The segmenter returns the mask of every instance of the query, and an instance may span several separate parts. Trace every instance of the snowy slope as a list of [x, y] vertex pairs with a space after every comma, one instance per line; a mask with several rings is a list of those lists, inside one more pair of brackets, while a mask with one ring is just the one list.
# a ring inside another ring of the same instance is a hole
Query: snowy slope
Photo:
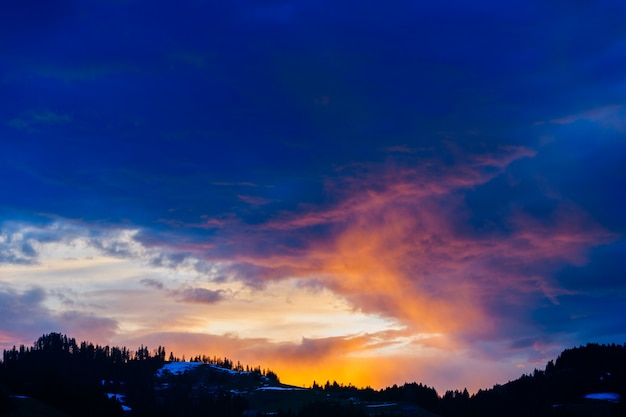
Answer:
[[583, 398], [587, 399], [600, 400], [606, 401], [614, 403], [618, 403], [620, 399], [620, 395], [615, 393], [610, 393], [606, 392], [604, 393], [593, 393], [585, 395]]
[[200, 366], [205, 364], [198, 362], [171, 362], [166, 364], [161, 368], [157, 370], [156, 377], [162, 377], [168, 373], [176, 375], [179, 375], [191, 370], [195, 369]]

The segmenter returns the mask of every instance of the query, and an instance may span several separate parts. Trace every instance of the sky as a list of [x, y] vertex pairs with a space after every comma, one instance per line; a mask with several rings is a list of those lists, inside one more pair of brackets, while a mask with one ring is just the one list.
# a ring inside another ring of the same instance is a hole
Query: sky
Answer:
[[327, 381], [377, 388], [414, 381], [445, 390], [489, 388], [541, 368], [564, 349], [588, 343], [626, 343], [626, 6], [623, 1], [453, 1], [251, 0], [170, 2], [137, 0], [24, 0], [0, 5], [0, 348], [32, 343], [43, 333], [56, 332], [100, 344], [163, 347], [179, 356], [215, 355], [274, 370], [284, 382], [306, 386]]

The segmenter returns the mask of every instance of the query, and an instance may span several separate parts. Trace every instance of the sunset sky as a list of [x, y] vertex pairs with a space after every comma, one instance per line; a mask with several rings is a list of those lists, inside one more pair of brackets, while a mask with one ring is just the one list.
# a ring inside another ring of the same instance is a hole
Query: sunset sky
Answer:
[[378, 388], [415, 380], [439, 390], [487, 388], [541, 368], [563, 349], [590, 342], [623, 344], [626, 334], [626, 1], [454, 1], [250, 0], [165, 2], [136, 0], [24, 0], [0, 4], [0, 349], [31, 343], [43, 333], [56, 332], [100, 344], [164, 346], [178, 355], [213, 354], [274, 370], [283, 382], [308, 386], [328, 380]]

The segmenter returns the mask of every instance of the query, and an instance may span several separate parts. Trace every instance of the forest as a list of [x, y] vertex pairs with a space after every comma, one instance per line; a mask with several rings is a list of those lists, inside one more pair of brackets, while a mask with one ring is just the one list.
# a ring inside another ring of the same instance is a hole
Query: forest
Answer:
[[[322, 385], [314, 381], [308, 389], [283, 384], [275, 373], [270, 370], [204, 354], [196, 356], [185, 362], [161, 346], [151, 350], [146, 345], [136, 348], [100, 346], [85, 341], [77, 343], [75, 339], [59, 333], [49, 333], [38, 338], [32, 346], [20, 346], [4, 351], [0, 365], [0, 415], [77, 417], [82, 416], [250, 416], [267, 415], [301, 417], [316, 416], [439, 416], [444, 417], [503, 416], [626, 416], [626, 345], [610, 345], [590, 344], [565, 350], [545, 367], [511, 381], [470, 395], [467, 389], [448, 391], [440, 395], [434, 388], [415, 382], [396, 385], [379, 390], [327, 381]], [[45, 411], [33, 411], [36, 404]]]

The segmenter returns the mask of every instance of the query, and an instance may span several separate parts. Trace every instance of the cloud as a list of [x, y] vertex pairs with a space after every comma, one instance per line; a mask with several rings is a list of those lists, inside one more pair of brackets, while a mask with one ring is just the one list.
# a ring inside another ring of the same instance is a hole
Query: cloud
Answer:
[[126, 258], [140, 258], [146, 256], [147, 254], [143, 246], [137, 241], [135, 237], [139, 232], [138, 230], [126, 229], [113, 229], [109, 230], [105, 230], [89, 238], [89, 244], [103, 253], [113, 257]]
[[253, 206], [258, 206], [265, 205], [271, 202], [271, 200], [263, 197], [258, 196], [242, 195], [237, 195], [238, 198], [242, 201]]
[[225, 292], [224, 290], [211, 290], [203, 288], [184, 288], [172, 291], [171, 294], [180, 301], [193, 303], [208, 304], [213, 304], [223, 300]]
[[58, 320], [62, 323], [57, 327], [62, 332], [82, 340], [95, 341], [108, 341], [118, 332], [119, 328], [117, 321], [111, 318], [98, 317], [93, 314], [77, 311], [70, 310], [58, 314]]
[[[165, 242], [159, 241], [151, 242], [140, 229], [106, 225], [94, 226], [83, 222], [55, 217], [53, 221], [40, 224], [34, 224], [17, 221], [7, 221], [0, 224], [0, 264], [11, 264], [34, 265], [39, 264], [41, 257], [55, 251], [55, 247], [65, 245], [79, 249], [78, 253], [84, 257], [95, 255], [123, 259], [130, 259], [142, 261], [155, 267], [162, 267], [172, 269], [194, 269], [201, 273], [211, 269], [202, 259], [193, 258], [192, 254], [185, 250], [184, 245], [170, 246]], [[146, 279], [144, 284], [149, 284], [151, 279]], [[195, 250], [202, 246], [194, 245]], [[206, 245], [206, 249], [212, 246]]]
[[[581, 267], [589, 262], [587, 254], [590, 249], [615, 241], [616, 235], [605, 230], [573, 203], [563, 199], [549, 214], [539, 217], [524, 210], [523, 206], [512, 206], [500, 226], [477, 231], [469, 220], [476, 208], [467, 204], [466, 195], [510, 171], [512, 166], [535, 156], [535, 151], [523, 147], [501, 146], [490, 152], [471, 154], [451, 146], [449, 155], [455, 163], [421, 159], [419, 166], [408, 166], [404, 163], [363, 164], [342, 168], [341, 177], [328, 177], [326, 184], [327, 202], [302, 204], [290, 211], [277, 212], [265, 221], [249, 225], [236, 216], [226, 223], [214, 224], [215, 231], [208, 235], [191, 233], [184, 222], [166, 234], [145, 229], [113, 229], [90, 230], [53, 224], [21, 234], [34, 238], [29, 247], [23, 247], [24, 237], [10, 239], [15, 250], [23, 259], [36, 259], [38, 240], [81, 242], [101, 254], [118, 258], [139, 260], [151, 266], [189, 273], [215, 284], [243, 283], [254, 291], [264, 291], [269, 283], [291, 279], [314, 283], [315, 288], [326, 288], [349, 302], [354, 311], [391, 320], [414, 334], [445, 334], [450, 346], [487, 340], [533, 338], [537, 331], [532, 321], [521, 316], [547, 302], [555, 306], [575, 291], [554, 275], [566, 266]], [[182, 304], [213, 305], [228, 300], [228, 290], [204, 288], [191, 281], [169, 290], [162, 279], [142, 278], [139, 282]], [[507, 334], [510, 328], [516, 328], [519, 334]]]
[[[84, 340], [106, 340], [115, 334], [118, 328], [117, 322], [113, 319], [98, 317], [92, 314], [76, 311], [69, 311], [57, 312], [46, 306], [47, 294], [41, 287], [34, 287], [20, 292], [5, 284], [0, 283], [0, 315], [2, 319], [0, 323], [0, 342], [14, 344], [30, 344], [42, 334], [54, 331], [62, 332]], [[10, 347], [4, 344], [4, 348]]]
[[362, 166], [363, 172], [342, 172], [343, 178], [329, 181], [327, 192], [340, 200], [336, 206], [319, 210], [314, 207], [302, 206], [302, 210], [292, 213], [285, 213], [276, 220], [265, 223], [262, 227], [275, 230], [296, 229], [332, 223], [343, 222], [352, 216], [374, 210], [388, 203], [401, 204], [416, 204], [422, 199], [450, 196], [459, 191], [482, 185], [502, 173], [503, 169], [518, 159], [535, 156], [535, 151], [521, 147], [503, 147], [496, 152], [471, 156], [457, 155], [461, 160], [456, 164], [442, 168], [440, 164], [433, 161], [422, 162], [418, 168]]
[[26, 291], [19, 293], [12, 289], [3, 286], [0, 296], [1, 301], [0, 306], [5, 325], [3, 330], [16, 330], [26, 327], [30, 324], [38, 324], [38, 320], [49, 312], [41, 305], [46, 297], [45, 291], [38, 287], [34, 287]]
[[585, 253], [591, 247], [611, 242], [616, 237], [597, 225], [581, 223], [575, 214], [568, 217], [561, 212], [554, 215], [553, 225], [541, 223], [523, 216], [514, 220], [516, 224], [511, 232], [478, 236], [466, 234], [457, 227], [458, 215], [450, 204], [456, 200], [448, 198], [444, 200], [421, 200], [417, 209], [389, 202], [360, 215], [339, 234], [336, 244], [328, 250], [322, 249], [315, 253], [326, 276], [326, 285], [349, 299], [357, 308], [394, 317], [410, 327], [421, 331], [463, 333], [497, 333], [519, 319], [500, 310], [500, 300], [526, 308], [544, 298], [558, 303], [558, 297], [569, 292], [559, 285], [551, 276], [560, 267], [568, 264], [581, 265], [586, 262]]
[[[502, 227], [477, 232], [468, 221], [472, 214], [464, 198], [468, 191], [481, 187], [504, 173], [513, 163], [535, 155], [534, 151], [520, 147], [502, 147], [490, 154], [468, 155], [457, 151], [455, 165], [423, 162], [420, 167], [368, 166], [329, 182], [327, 191], [336, 202], [326, 205], [301, 205], [298, 210], [280, 213], [266, 222], [257, 225], [231, 224], [227, 227], [229, 245], [237, 246], [237, 253], [194, 251], [192, 243], [186, 248], [197, 257], [229, 261], [221, 271], [219, 281], [241, 281], [256, 288], [263, 288], [264, 283], [294, 277], [315, 282], [346, 298], [356, 310], [393, 319], [415, 332], [444, 333], [465, 341], [502, 337], [508, 329], [523, 322], [520, 312], [539, 307], [545, 300], [558, 306], [561, 298], [572, 293], [567, 286], [555, 279], [554, 274], [567, 265], [580, 267], [588, 263], [587, 252], [592, 248], [613, 242], [618, 236], [595, 222], [572, 202], [563, 199], [548, 216], [538, 217], [524, 211], [523, 207], [512, 207]], [[530, 337], [535, 331], [531, 325], [523, 331]]]
[[5, 221], [0, 224], [0, 263], [11, 264], [34, 265], [39, 263], [40, 252], [46, 244], [75, 241], [92, 233], [83, 228], [77, 227], [67, 222], [49, 222], [42, 224], [33, 224], [17, 221]]
[[35, 264], [39, 262], [40, 253], [46, 245], [60, 243], [93, 248], [99, 252], [106, 255], [123, 258], [148, 258], [154, 254], [149, 253], [134, 239], [138, 231], [121, 228], [87, 227], [83, 223], [57, 219], [53, 221], [40, 224], [32, 224], [23, 222], [7, 221], [0, 224], [0, 263], [29, 264]]
[[402, 145], [394, 145], [396, 146], [391, 146], [381, 149], [385, 152], [392, 153], [398, 153], [413, 154], [418, 152], [418, 149], [412, 148], [408, 146]]
[[35, 251], [30, 243], [26, 242], [18, 246], [14, 245], [7, 245], [6, 242], [0, 242], [0, 245], [6, 247], [2, 249], [0, 256], [0, 263], [16, 264], [20, 264], [27, 265], [35, 263], [37, 259], [32, 255], [35, 255]]
[[175, 298], [178, 302], [205, 304], [214, 304], [225, 299], [225, 295], [229, 292], [221, 289], [217, 290], [212, 290], [204, 288], [184, 286], [177, 289], [166, 289], [164, 284], [161, 280], [146, 278], [140, 281], [144, 286], [158, 290], [165, 290], [168, 296]]
[[550, 120], [550, 123], [561, 125], [567, 125], [581, 121], [591, 121], [607, 128], [613, 129], [619, 132], [626, 132], [626, 111], [622, 105], [609, 105], [600, 107], [589, 109], [582, 112]]
[[[44, 324], [123, 337], [157, 330], [219, 333], [237, 328], [242, 336], [204, 338], [254, 359], [255, 351], [266, 353], [294, 375], [312, 363], [350, 383], [349, 364], [362, 382], [388, 371], [425, 381], [445, 362], [455, 363], [440, 374], [457, 381], [459, 370], [474, 362], [497, 373], [508, 362], [531, 364], [552, 348], [618, 333], [622, 318], [624, 239], [624, 106], [614, 98], [623, 96], [624, 2], [573, 5], [566, 15], [559, 5], [457, 2], [453, 6], [431, 2], [402, 1], [392, 6], [321, 1], [246, 6], [235, 2], [194, 2], [175, 8], [158, 5], [140, 23], [129, 21], [138, 4], [125, 1], [116, 12], [86, 2], [80, 13], [68, 6], [32, 10], [22, 5], [1, 17], [0, 32], [13, 42], [1, 51], [7, 65], [2, 77], [9, 101], [0, 104], [6, 117], [0, 124], [0, 189], [5, 190], [0, 210], [3, 219], [25, 219], [0, 226], [0, 268], [7, 283], [2, 303], [16, 302]], [[422, 359], [408, 355], [374, 370], [362, 355], [385, 353], [399, 345]], [[8, 332], [49, 330], [14, 315], [19, 309], [1, 305], [20, 328], [3, 323]], [[106, 27], [126, 27], [127, 31], [103, 37], [90, 16]], [[391, 328], [407, 332], [402, 336], [378, 331]], [[489, 369], [486, 357], [499, 361]], [[81, 36], [68, 37], [68, 26]]]
[[71, 122], [73, 118], [69, 115], [56, 113], [46, 109], [47, 110], [36, 111], [34, 110], [22, 113], [20, 117], [14, 118], [8, 121], [8, 125], [16, 129], [26, 131], [30, 133], [37, 132], [42, 125], [56, 125], [65, 124]]
[[164, 289], [164, 285], [162, 281], [155, 279], [145, 278], [140, 281], [143, 285], [160, 290]]

